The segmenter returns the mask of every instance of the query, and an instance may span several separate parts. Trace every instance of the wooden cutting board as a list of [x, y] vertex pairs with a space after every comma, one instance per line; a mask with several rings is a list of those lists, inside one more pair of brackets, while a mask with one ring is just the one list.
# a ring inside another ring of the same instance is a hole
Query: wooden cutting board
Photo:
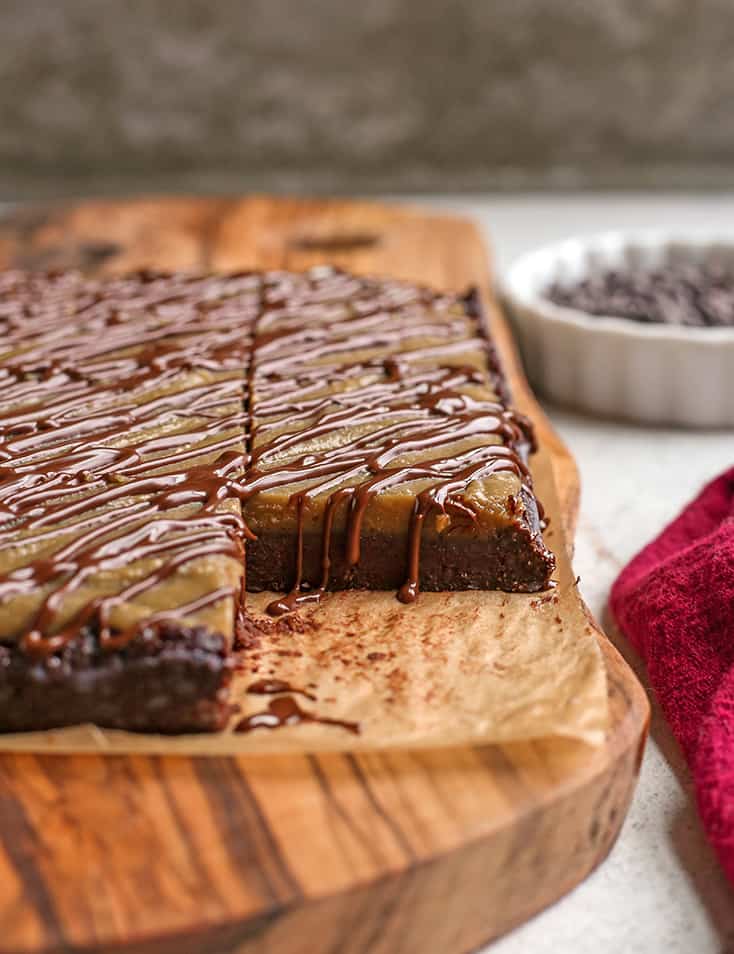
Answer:
[[[107, 954], [459, 954], [472, 950], [537, 912], [577, 884], [606, 856], [618, 833], [634, 787], [646, 735], [649, 708], [643, 690], [611, 644], [602, 641], [609, 675], [611, 725], [605, 745], [595, 751], [577, 743], [554, 741], [432, 751], [259, 758], [207, 758], [1, 755], [0, 760], [0, 954], [91, 951]], [[398, 207], [353, 202], [256, 198], [239, 199], [141, 199], [15, 209], [0, 220], [0, 265], [125, 270], [136, 267], [235, 269], [246, 267], [303, 268], [324, 260], [360, 272], [382, 273], [457, 289], [476, 283], [491, 302], [486, 252], [475, 228], [464, 220], [428, 215]], [[533, 417], [541, 440], [551, 449], [569, 538], [573, 536], [580, 486], [575, 464], [533, 399], [518, 364], [507, 325], [495, 308], [490, 315], [517, 401]]]

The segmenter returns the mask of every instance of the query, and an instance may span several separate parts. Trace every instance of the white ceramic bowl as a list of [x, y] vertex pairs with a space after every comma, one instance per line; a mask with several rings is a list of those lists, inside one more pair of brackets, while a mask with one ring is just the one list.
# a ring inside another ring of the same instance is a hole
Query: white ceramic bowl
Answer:
[[655, 267], [666, 262], [717, 262], [734, 270], [734, 234], [685, 233], [680, 235], [660, 230], [609, 232], [587, 237], [575, 237], [528, 253], [513, 264], [502, 282], [501, 292], [515, 320], [528, 375], [540, 393], [554, 400], [606, 416], [616, 416], [648, 423], [675, 424], [696, 427], [734, 427], [734, 328], [696, 328], [640, 323], [615, 317], [601, 317], [551, 303], [543, 295], [554, 280], [570, 284], [596, 272], [628, 265]]

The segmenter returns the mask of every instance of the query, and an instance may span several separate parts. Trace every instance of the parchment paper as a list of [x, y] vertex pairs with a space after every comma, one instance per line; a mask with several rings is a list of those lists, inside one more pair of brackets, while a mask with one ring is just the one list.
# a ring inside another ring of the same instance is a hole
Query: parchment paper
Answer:
[[[581, 601], [569, 563], [549, 457], [543, 449], [532, 461], [536, 489], [552, 521], [545, 538], [557, 557], [556, 588], [542, 594], [508, 594], [492, 592], [424, 593], [413, 606], [400, 605], [393, 592], [344, 592], [329, 595], [321, 605], [300, 609], [296, 620], [264, 621], [260, 646], [242, 655], [242, 668], [235, 678], [233, 699], [242, 708], [223, 733], [170, 737], [101, 730], [93, 726], [0, 736], [0, 750], [64, 752], [223, 754], [298, 752], [395, 747], [428, 747], [498, 742], [556, 736], [579, 739], [593, 745], [603, 742], [608, 712], [607, 687], [598, 634]], [[308, 723], [238, 733], [232, 730], [243, 717], [266, 711], [273, 696], [253, 695], [246, 691], [256, 680], [279, 679], [310, 693], [315, 699], [294, 695], [303, 711], [323, 718], [356, 722], [361, 727], [358, 735], [332, 724]], [[257, 615], [273, 595], [248, 594], [248, 609]]]

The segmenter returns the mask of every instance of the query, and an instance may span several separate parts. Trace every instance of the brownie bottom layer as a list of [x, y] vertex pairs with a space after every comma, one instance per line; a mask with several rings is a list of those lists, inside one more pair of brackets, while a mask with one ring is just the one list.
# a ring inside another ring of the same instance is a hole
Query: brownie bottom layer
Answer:
[[42, 730], [92, 722], [101, 727], [146, 732], [173, 733], [214, 731], [226, 725], [230, 712], [227, 696], [232, 670], [225, 639], [200, 627], [184, 629], [169, 624], [145, 634], [121, 651], [101, 651], [95, 633], [87, 631], [59, 654], [37, 661], [31, 659], [14, 646], [0, 645], [0, 732]]
[[[536, 592], [547, 588], [555, 566], [554, 556], [544, 545], [540, 536], [531, 534], [526, 528], [507, 526], [481, 538], [449, 535], [425, 536], [421, 543], [419, 583], [423, 591], [450, 591], [476, 589], [499, 590], [510, 592]], [[408, 561], [408, 540], [381, 534], [365, 534], [361, 542], [360, 563], [356, 566], [347, 566], [343, 539], [332, 539], [330, 557], [329, 590], [349, 589], [398, 590], [406, 580]], [[247, 544], [247, 590], [285, 592], [293, 587], [296, 576], [296, 543], [294, 534], [275, 532], [261, 534], [255, 543]], [[322, 575], [322, 541], [319, 533], [305, 533], [303, 541], [303, 582], [310, 587], [319, 587]]]

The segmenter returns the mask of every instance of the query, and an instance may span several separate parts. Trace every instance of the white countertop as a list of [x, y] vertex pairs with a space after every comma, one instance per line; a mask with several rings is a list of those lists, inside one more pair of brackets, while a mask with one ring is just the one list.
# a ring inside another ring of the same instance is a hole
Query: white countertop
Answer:
[[[607, 861], [571, 894], [491, 947], [491, 954], [621, 954], [665, 952], [669, 954], [718, 954], [734, 947], [734, 897], [703, 834], [690, 793], [690, 785], [684, 761], [653, 699], [652, 731], [635, 797], [618, 841]], [[624, 563], [659, 531], [706, 481], [734, 463], [734, 435], [730, 432], [702, 432], [645, 428], [605, 421], [548, 406], [551, 419], [577, 459], [582, 479], [582, 500], [574, 563], [585, 599], [598, 619], [602, 621], [609, 587]], [[473, 217], [483, 226], [501, 269], [516, 256], [535, 246], [570, 235], [608, 229], [646, 226], [730, 228], [734, 217], [734, 195], [613, 195], [432, 198], [425, 203]]]

